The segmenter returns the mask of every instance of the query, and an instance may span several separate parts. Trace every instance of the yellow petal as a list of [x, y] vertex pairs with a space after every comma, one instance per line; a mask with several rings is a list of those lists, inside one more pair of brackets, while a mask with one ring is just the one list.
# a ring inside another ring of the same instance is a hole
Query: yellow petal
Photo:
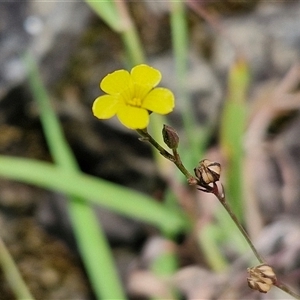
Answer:
[[93, 103], [92, 109], [94, 116], [100, 119], [108, 119], [112, 117], [116, 114], [119, 105], [119, 101], [118, 97], [113, 96], [109, 95], [99, 96]]
[[149, 122], [149, 114], [147, 110], [140, 108], [126, 105], [122, 105], [119, 109], [117, 113], [117, 116], [122, 124], [127, 127], [131, 129], [143, 129], [147, 127]]
[[142, 64], [134, 67], [131, 71], [131, 75], [133, 82], [134, 82], [140, 85], [144, 85], [151, 88], [155, 87], [160, 81], [161, 79], [161, 72], [156, 69], [144, 64]]
[[109, 74], [103, 78], [100, 84], [100, 88], [106, 93], [111, 95], [118, 94], [128, 87], [130, 82], [130, 75], [128, 71], [124, 70], [118, 70], [114, 72]]
[[174, 96], [172, 92], [168, 89], [164, 88], [155, 88], [146, 96], [143, 102], [142, 107], [150, 111], [160, 114], [167, 114], [171, 112], [173, 110], [174, 106]]

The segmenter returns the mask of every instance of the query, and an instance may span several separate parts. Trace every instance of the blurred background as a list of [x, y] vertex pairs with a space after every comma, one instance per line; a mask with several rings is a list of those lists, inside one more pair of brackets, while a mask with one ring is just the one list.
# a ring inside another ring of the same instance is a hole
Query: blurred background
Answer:
[[[192, 229], [169, 239], [152, 226], [101, 207], [94, 208], [107, 237], [128, 299], [288, 299], [288, 295], [275, 288], [267, 295], [249, 289], [246, 280], [249, 263], [249, 249], [237, 238], [232, 225], [225, 226], [227, 217], [214, 197], [188, 187], [182, 175], [169, 163], [159, 158], [147, 143], [140, 142], [136, 133], [121, 126], [116, 118], [102, 122], [93, 117], [91, 107], [94, 99], [100, 95], [99, 82], [107, 73], [123, 68], [130, 70], [132, 64], [126, 55], [122, 35], [84, 1], [45, 2], [41, 1], [0, 2], [0, 154], [53, 162], [42, 127], [38, 108], [29, 86], [24, 54], [30, 52], [34, 58], [54, 109], [60, 121], [66, 138], [83, 172], [149, 195], [161, 203], [171, 198], [192, 220]], [[160, 85], [172, 89], [176, 99], [176, 109], [165, 121], [178, 130], [181, 140], [179, 151], [191, 173], [203, 157], [220, 162], [224, 171], [220, 181], [224, 183], [228, 199], [261, 253], [277, 271], [277, 276], [295, 291], [300, 290], [300, 110], [300, 1], [230, 1], [183, 1], [186, 26], [186, 48], [183, 53], [185, 70], [182, 74], [174, 42], [177, 32], [173, 1], [146, 1], [121, 1], [136, 28], [144, 52], [145, 62], [161, 71], [163, 79]], [[29, 287], [36, 299], [92, 299], [96, 298], [82, 262], [72, 231], [65, 198], [62, 194], [0, 177], [0, 233]], [[176, 253], [176, 269], [162, 280], [155, 272], [152, 262], [163, 253]], [[15, 299], [11, 289], [1, 272], [0, 289], [1, 299]], [[219, 254], [211, 262], [209, 254], [215, 245]], [[231, 105], [242, 89], [237, 111]]]

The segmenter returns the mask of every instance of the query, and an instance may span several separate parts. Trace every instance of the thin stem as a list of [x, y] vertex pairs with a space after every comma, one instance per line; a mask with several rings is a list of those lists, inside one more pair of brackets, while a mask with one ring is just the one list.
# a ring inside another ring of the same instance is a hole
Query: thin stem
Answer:
[[181, 160], [180, 156], [177, 151], [177, 149], [173, 149], [173, 153], [175, 160], [174, 162], [175, 164], [181, 172], [185, 175], [188, 180], [194, 177], [195, 176], [192, 176], [189, 172], [184, 166]]
[[220, 193], [216, 183], [214, 183], [213, 193], [218, 199], [222, 205], [228, 213], [233, 221], [236, 225], [248, 244], [256, 257], [260, 263], [264, 263], [264, 260], [258, 252], [252, 242], [249, 236], [239, 221], [235, 214], [231, 209], [227, 201], [226, 200], [224, 192]]
[[[225, 193], [224, 195], [223, 185], [221, 194], [216, 183], [214, 181], [212, 186], [204, 187], [201, 190], [212, 193], [214, 194], [225, 209], [241, 233], [250, 247], [257, 259], [261, 264], [265, 262], [261, 255], [258, 252], [252, 242], [249, 236], [230, 207], [226, 200]], [[148, 132], [147, 129], [139, 129], [135, 131], [137, 131], [139, 135], [141, 135], [143, 140], [148, 142], [156, 148], [162, 156], [174, 163], [183, 174], [185, 175], [189, 182], [192, 182], [192, 179], [199, 183], [195, 177], [190, 174], [184, 166], [182, 162], [179, 154], [176, 149], [172, 149], [173, 155], [166, 150], [157, 142], [153, 138]], [[300, 300], [300, 296], [292, 291], [286, 286], [282, 283], [278, 282], [274, 284], [274, 285], [283, 291], [295, 298]]]
[[188, 180], [192, 178], [194, 178], [184, 166], [176, 149], [173, 149], [173, 155], [166, 150], [148, 133], [147, 129], [137, 129], [136, 131], [141, 135], [143, 140], [148, 142], [156, 148], [162, 156], [163, 156], [167, 159], [175, 164], [181, 172], [185, 175]]
[[145, 141], [149, 142], [152, 145], [158, 150], [160, 154], [170, 161], [173, 162], [175, 161], [175, 159], [173, 155], [166, 150], [158, 143], [156, 141], [148, 132], [147, 129], [137, 129], [138, 134], [142, 136], [142, 140]]
[[274, 285], [283, 291], [290, 295], [296, 299], [300, 299], [300, 295], [297, 294], [292, 291], [285, 285], [282, 283], [278, 282]]
[[[204, 187], [201, 190], [212, 193], [214, 194], [225, 209], [245, 239], [247, 243], [258, 260], [261, 264], [265, 262], [261, 255], [258, 252], [252, 242], [249, 236], [239, 221], [237, 217], [230, 207], [227, 201], [224, 192], [222, 185], [222, 192], [220, 192], [217, 185], [214, 181], [212, 186]], [[156, 148], [162, 156], [174, 163], [183, 174], [185, 175], [189, 182], [193, 182], [190, 180], [194, 179], [199, 183], [195, 177], [190, 174], [184, 166], [182, 162], [179, 154], [176, 149], [172, 149], [173, 155], [166, 150], [157, 142], [153, 138], [148, 132], [147, 129], [138, 129], [137, 131], [139, 135], [141, 135], [143, 140], [148, 142]], [[278, 281], [275, 285], [280, 289], [293, 297], [300, 300], [300, 296], [293, 292], [288, 287]]]

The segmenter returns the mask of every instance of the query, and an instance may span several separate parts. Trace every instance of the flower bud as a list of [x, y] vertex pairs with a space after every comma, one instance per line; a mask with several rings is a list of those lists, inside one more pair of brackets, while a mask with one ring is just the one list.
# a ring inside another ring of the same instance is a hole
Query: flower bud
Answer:
[[164, 141], [167, 146], [171, 149], [175, 149], [178, 147], [179, 139], [178, 133], [177, 133], [175, 129], [170, 126], [164, 124], [162, 132], [163, 138]]
[[271, 267], [266, 264], [262, 264], [256, 267], [250, 268], [247, 269], [247, 270], [250, 277], [247, 278], [248, 286], [252, 289], [257, 290], [263, 293], [267, 293], [276, 282], [277, 280], [276, 275]]
[[207, 159], [205, 159], [200, 161], [198, 167], [194, 169], [195, 174], [198, 179], [199, 179], [200, 183], [204, 183], [205, 185], [218, 181], [220, 177], [221, 170], [221, 166], [220, 164], [216, 162], [212, 162]]

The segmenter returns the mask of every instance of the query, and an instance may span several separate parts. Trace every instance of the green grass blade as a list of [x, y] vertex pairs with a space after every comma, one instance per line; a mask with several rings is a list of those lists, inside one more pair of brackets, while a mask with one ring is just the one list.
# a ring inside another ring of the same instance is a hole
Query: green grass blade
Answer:
[[[226, 197], [233, 211], [241, 222], [243, 222], [243, 208], [244, 204], [243, 185], [243, 140], [245, 127], [247, 119], [247, 113], [246, 100], [249, 83], [249, 72], [247, 64], [243, 59], [239, 59], [232, 67], [229, 74], [228, 91], [228, 95], [225, 103], [221, 121], [220, 139], [221, 149], [226, 161], [225, 180]], [[243, 253], [247, 250], [247, 245], [236, 229], [235, 225], [224, 211], [217, 212], [217, 218], [223, 229], [223, 234], [228, 243], [235, 243], [235, 248], [239, 253]]]
[[139, 64], [145, 63], [145, 58], [143, 49], [136, 29], [134, 25], [132, 24], [128, 29], [122, 32], [121, 31], [121, 36], [126, 52], [127, 62], [129, 63], [130, 67], [132, 67]]
[[[178, 81], [178, 88], [177, 92], [180, 99], [181, 97], [184, 101], [188, 101], [188, 93], [186, 85], [187, 77], [188, 48], [188, 32], [185, 7], [184, 1], [178, 0], [180, 1], [170, 1], [170, 9], [171, 7], [170, 15], [172, 42], [173, 52], [175, 61], [176, 73]], [[188, 103], [185, 103], [187, 109], [189, 108]], [[184, 120], [189, 124], [188, 120]]]
[[50, 102], [48, 94], [40, 78], [36, 63], [32, 57], [28, 53], [25, 57], [25, 61], [27, 66], [29, 78], [29, 84], [35, 100], [38, 106], [40, 112], [40, 116], [43, 129], [45, 135], [50, 152], [53, 158], [58, 165], [65, 166], [72, 169], [77, 169], [77, 163], [69, 146], [65, 138], [58, 120]]
[[[182, 115], [184, 124], [185, 133], [186, 133], [188, 142], [190, 146], [194, 145], [196, 139], [194, 137], [193, 130], [195, 130], [195, 123], [193, 119], [193, 112], [190, 103], [187, 88], [187, 73], [188, 51], [188, 33], [186, 16], [185, 7], [184, 1], [170, 1], [170, 9], [171, 7], [170, 16], [171, 27], [172, 41], [172, 45], [175, 62], [176, 75], [178, 84], [176, 91], [178, 98], [182, 101], [184, 105], [182, 105], [183, 109]], [[191, 153], [195, 153], [193, 150]]]
[[246, 100], [249, 83], [249, 71], [245, 60], [239, 59], [232, 67], [229, 74], [228, 93], [227, 99], [224, 106], [221, 123], [221, 134], [220, 138], [222, 151], [226, 160], [226, 193], [233, 210], [239, 219], [243, 221], [243, 171], [243, 140], [247, 116]]
[[80, 197], [85, 199], [90, 202], [97, 204], [123, 215], [139, 220], [157, 227], [169, 236], [173, 236], [189, 229], [189, 223], [182, 213], [171, 211], [163, 205], [157, 202], [152, 198], [146, 195], [92, 176], [77, 172], [70, 171], [45, 162], [29, 159], [4, 156], [0, 156], [0, 176], [60, 192]]
[[145, 57], [143, 49], [137, 30], [129, 13], [128, 10], [126, 1], [122, 0], [114, 1], [110, 0], [102, 1], [84, 0], [94, 11], [111, 29], [120, 34], [122, 40], [126, 51], [126, 61], [130, 68], [131, 67], [145, 62]]
[[23, 280], [15, 263], [4, 243], [0, 237], [0, 263], [5, 277], [15, 295], [16, 299], [20, 300], [24, 299], [29, 300], [34, 299], [34, 298], [31, 294], [26, 284]]
[[220, 233], [220, 229], [218, 225], [212, 224], [207, 224], [201, 229], [197, 236], [200, 245], [205, 257], [208, 264], [212, 269], [213, 270], [217, 272], [222, 271], [224, 271], [228, 265], [228, 263], [224, 257], [225, 256], [221, 253], [218, 241]]
[[[77, 196], [69, 196], [68, 211], [71, 218], [72, 226], [81, 256], [97, 298], [99, 299], [103, 298], [107, 299], [111, 298], [124, 299], [126, 298], [116, 270], [106, 237], [105, 237], [92, 206], [84, 201], [84, 199]], [[52, 108], [49, 98], [40, 78], [35, 62], [28, 54], [25, 59], [29, 72], [29, 82], [35, 99], [40, 109], [41, 120], [46, 138], [52, 155], [55, 161], [61, 168], [76, 172], [79, 168], [71, 150], [65, 139], [57, 117]]]
[[122, 30], [121, 25], [121, 23], [117, 15], [116, 7], [115, 6], [114, 1], [110, 0], [103, 1], [85, 0], [85, 1], [101, 19], [111, 28], [115, 31], [118, 32]]

